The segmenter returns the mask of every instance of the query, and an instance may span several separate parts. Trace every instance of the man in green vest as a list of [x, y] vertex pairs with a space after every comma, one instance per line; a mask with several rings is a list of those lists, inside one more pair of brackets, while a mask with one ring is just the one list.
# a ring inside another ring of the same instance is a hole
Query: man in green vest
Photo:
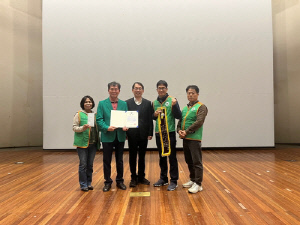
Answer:
[[[176, 154], [176, 142], [175, 123], [175, 119], [181, 119], [181, 113], [179, 105], [176, 99], [168, 95], [167, 90], [168, 92], [168, 86], [167, 81], [161, 80], [157, 82], [157, 88], [158, 96], [156, 100], [154, 100], [153, 105], [154, 111], [153, 118], [156, 122], [155, 131], [156, 143], [159, 153], [160, 160], [159, 163], [161, 169], [160, 178], [153, 186], [157, 187], [165, 185], [168, 185], [168, 169], [167, 158], [169, 158], [170, 170], [170, 184], [167, 189], [168, 191], [172, 191], [176, 189], [177, 185], [177, 181], [179, 177], [178, 168], [178, 164]], [[161, 133], [159, 133], [158, 120], [158, 116], [163, 116], [166, 118], [168, 126], [167, 131], [168, 129], [168, 138], [170, 146], [168, 146], [171, 151], [170, 155], [167, 157], [162, 155]], [[163, 115], [161, 107], [166, 107], [166, 115]]]
[[117, 183], [117, 187], [122, 190], [126, 190], [123, 177], [123, 155], [124, 145], [126, 138], [126, 131], [129, 129], [125, 127], [121, 128], [118, 128], [110, 125], [111, 111], [116, 110], [128, 111], [127, 103], [117, 98], [120, 92], [121, 85], [116, 82], [110, 82], [108, 85], [109, 98], [99, 102], [98, 106], [97, 111], [96, 121], [101, 131], [101, 139], [103, 146], [103, 165], [105, 184], [103, 191], [106, 192], [110, 190], [112, 182], [111, 175], [111, 163], [113, 150], [115, 150], [115, 154], [117, 171], [116, 181]]
[[202, 186], [203, 176], [203, 171], [202, 154], [201, 145], [203, 128], [203, 124], [205, 120], [206, 116], [208, 112], [207, 107], [202, 103], [198, 101], [199, 93], [199, 88], [195, 85], [189, 85], [186, 89], [187, 96], [189, 103], [183, 109], [182, 113], [182, 117], [177, 126], [177, 131], [179, 135], [183, 140], [183, 147], [185, 158], [190, 174], [190, 180], [186, 183], [183, 184], [183, 187], [190, 188], [187, 190], [191, 193], [196, 193], [203, 190]]

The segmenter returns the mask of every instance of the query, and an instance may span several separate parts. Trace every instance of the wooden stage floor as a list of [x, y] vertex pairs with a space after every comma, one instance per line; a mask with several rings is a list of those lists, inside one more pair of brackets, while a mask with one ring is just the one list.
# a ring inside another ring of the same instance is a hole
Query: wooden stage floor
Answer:
[[[97, 152], [94, 165], [93, 191], [85, 192], [80, 191], [78, 180], [78, 157], [76, 151], [43, 150], [38, 148], [0, 149], [0, 224], [27, 224], [31, 225], [36, 224], [142, 224], [206, 224], [210, 225], [217, 224], [300, 224], [300, 146], [280, 145], [275, 148], [261, 149], [243, 149], [203, 150], [204, 173], [203, 191], [196, 194], [190, 194], [181, 184], [189, 180], [189, 175], [182, 151], [178, 151], [178, 157], [180, 175], [177, 190], [169, 192], [166, 186], [158, 188], [152, 185], [159, 177], [158, 153], [154, 151], [146, 152], [146, 176], [151, 182], [150, 186], [140, 185], [136, 188], [129, 188], [130, 174], [128, 160], [128, 152], [124, 152], [124, 177], [127, 191], [116, 189], [114, 181], [111, 191], [103, 193], [103, 181], [102, 152]], [[150, 192], [150, 197], [130, 197], [130, 192]], [[112, 179], [116, 177], [114, 157], [112, 167]]]

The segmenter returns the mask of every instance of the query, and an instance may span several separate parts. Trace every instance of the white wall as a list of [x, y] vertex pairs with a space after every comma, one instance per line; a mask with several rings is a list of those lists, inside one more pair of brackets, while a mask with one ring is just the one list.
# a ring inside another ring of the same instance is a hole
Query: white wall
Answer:
[[[114, 80], [119, 81], [122, 85], [120, 99], [131, 98], [131, 86], [134, 81], [141, 81], [145, 86], [145, 97], [152, 100], [156, 97], [155, 84], [160, 78], [169, 82], [169, 94], [178, 98], [181, 108], [186, 104], [185, 88], [189, 84], [197, 84], [200, 88], [200, 100], [208, 106], [209, 112], [204, 130], [204, 147], [270, 146], [274, 145], [273, 79], [271, 1], [230, 1], [230, 5], [225, 1], [185, 1], [181, 0], [171, 1], [107, 1], [91, 0], [88, 5], [85, 1], [64, 0], [66, 1], [49, 0], [43, 2], [43, 16], [44, 114], [44, 148], [71, 148], [73, 135], [71, 128], [72, 117], [79, 108], [79, 102], [83, 95], [90, 94], [97, 102], [107, 97], [107, 83]], [[155, 147], [154, 140], [148, 146]]]
[[[42, 106], [42, 44], [41, 40], [42, 36], [42, 0], [25, 0], [21, 1], [11, 0], [2, 0], [0, 3], [0, 28], [1, 32], [0, 39], [0, 68], [0, 90], [1, 122], [2, 128], [0, 131], [0, 147], [27, 146], [42, 145], [43, 141], [42, 136], [42, 115], [43, 111]], [[272, 0], [273, 25], [274, 43], [273, 47], [274, 51], [274, 82], [275, 104], [275, 142], [280, 143], [300, 143], [300, 130], [299, 125], [300, 103], [297, 98], [300, 94], [300, 81], [296, 78], [300, 71], [299, 57], [300, 49], [298, 38], [300, 30], [300, 3], [296, 0]], [[28, 77], [31, 76], [31, 79], [21, 79], [20, 77]], [[24, 103], [31, 102], [29, 106]], [[35, 74], [33, 80], [31, 74]], [[24, 60], [27, 58], [31, 58], [31, 60]], [[26, 47], [28, 42], [30, 47]], [[31, 68], [30, 70], [21, 68]], [[150, 90], [147, 87], [146, 92]], [[29, 33], [32, 35], [25, 35]]]

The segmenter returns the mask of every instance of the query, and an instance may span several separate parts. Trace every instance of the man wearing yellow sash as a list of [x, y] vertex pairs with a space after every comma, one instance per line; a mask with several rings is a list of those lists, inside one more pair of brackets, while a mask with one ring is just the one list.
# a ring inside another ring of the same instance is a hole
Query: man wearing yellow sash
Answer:
[[177, 185], [177, 181], [179, 177], [178, 168], [178, 164], [176, 154], [176, 142], [175, 123], [175, 119], [181, 119], [181, 113], [179, 105], [176, 99], [168, 95], [168, 85], [166, 81], [160, 80], [157, 84], [157, 88], [158, 96], [156, 100], [154, 100], [153, 105], [154, 111], [153, 118], [156, 122], [155, 131], [156, 143], [159, 153], [160, 160], [159, 163], [161, 169], [160, 178], [154, 185], [156, 187], [168, 185], [168, 165], [167, 161], [169, 157], [170, 171], [170, 184], [167, 189], [168, 191], [172, 191], [176, 189]]
[[208, 111], [206, 106], [202, 103], [198, 101], [199, 93], [199, 88], [195, 85], [189, 85], [186, 89], [187, 96], [189, 103], [183, 108], [182, 113], [182, 117], [177, 126], [177, 131], [179, 135], [183, 140], [183, 147], [185, 158], [190, 174], [190, 180], [182, 186], [190, 189], [187, 190], [191, 193], [196, 193], [203, 190], [202, 186], [203, 176], [203, 171], [202, 154], [201, 145], [203, 128], [203, 124], [205, 120]]

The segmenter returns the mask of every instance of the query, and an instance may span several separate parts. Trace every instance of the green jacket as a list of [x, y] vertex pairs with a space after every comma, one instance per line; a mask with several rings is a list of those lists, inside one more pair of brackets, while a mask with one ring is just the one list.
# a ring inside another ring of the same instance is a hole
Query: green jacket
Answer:
[[[126, 132], [121, 129], [123, 128], [118, 128], [113, 131], [107, 131], [110, 125], [110, 122], [111, 110], [113, 110], [111, 102], [109, 98], [108, 98], [104, 100], [99, 102], [98, 104], [96, 120], [97, 124], [99, 127], [101, 131], [101, 141], [104, 142], [113, 142], [117, 135], [119, 143], [120, 142], [125, 142], [126, 138]], [[119, 99], [118, 102], [117, 110], [119, 110], [128, 111], [127, 104], [126, 102]]]

